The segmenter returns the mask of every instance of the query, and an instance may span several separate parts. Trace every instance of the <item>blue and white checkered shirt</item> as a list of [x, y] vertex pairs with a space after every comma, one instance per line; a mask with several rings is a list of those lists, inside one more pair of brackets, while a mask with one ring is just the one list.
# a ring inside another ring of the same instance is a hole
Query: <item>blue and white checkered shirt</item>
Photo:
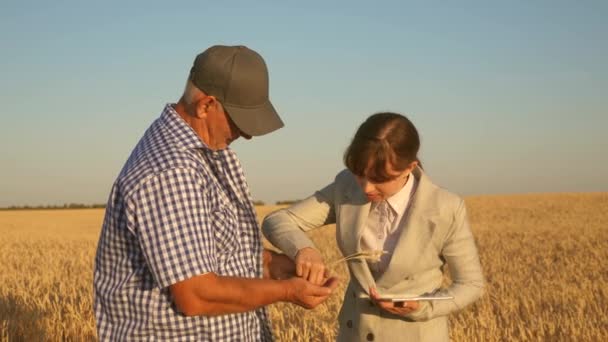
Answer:
[[251, 312], [208, 317], [204, 316], [187, 317], [178, 312], [170, 297], [169, 286], [192, 277], [210, 272], [223, 276], [261, 278], [263, 274], [261, 235], [248, 188], [241, 166], [234, 152], [228, 148], [216, 151], [209, 149], [175, 111], [171, 105], [167, 105], [160, 117], [152, 124], [135, 148], [113, 186], [107, 207], [96, 256], [94, 276], [95, 311], [99, 340], [107, 341], [271, 341], [272, 336], [266, 311], [262, 308]]

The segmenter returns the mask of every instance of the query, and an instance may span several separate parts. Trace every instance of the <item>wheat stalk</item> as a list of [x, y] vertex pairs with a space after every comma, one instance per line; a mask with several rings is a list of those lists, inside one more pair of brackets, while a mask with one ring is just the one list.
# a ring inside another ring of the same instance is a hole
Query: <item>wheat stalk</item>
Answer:
[[373, 262], [379, 262], [382, 255], [389, 253], [387, 251], [377, 250], [369, 250], [355, 253], [333, 261], [327, 265], [331, 268], [336, 266], [337, 264], [351, 260], [357, 259], [364, 260], [369, 260]]

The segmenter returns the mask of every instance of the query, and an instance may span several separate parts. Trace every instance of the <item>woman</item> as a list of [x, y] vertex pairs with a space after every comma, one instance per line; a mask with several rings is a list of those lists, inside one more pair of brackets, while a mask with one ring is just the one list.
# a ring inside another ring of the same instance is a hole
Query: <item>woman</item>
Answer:
[[[263, 222], [263, 230], [266, 237], [295, 261], [298, 275], [318, 284], [323, 282], [326, 269], [321, 256], [304, 232], [331, 223], [336, 223], [336, 236], [339, 248], [344, 256], [364, 251], [386, 251], [378, 260], [349, 259], [350, 282], [347, 288], [339, 318], [338, 341], [449, 341], [447, 315], [468, 305], [480, 297], [484, 283], [475, 242], [468, 225], [464, 201], [457, 196], [433, 184], [420, 167], [417, 155], [420, 144], [416, 128], [406, 117], [395, 113], [379, 113], [371, 116], [360, 126], [343, 158], [347, 169], [339, 173], [332, 183], [305, 200], [269, 215]], [[390, 302], [380, 299], [389, 296], [426, 294], [431, 292], [454, 297], [450, 300]], [[444, 264], [448, 265], [453, 282], [448, 288], [442, 288]]]

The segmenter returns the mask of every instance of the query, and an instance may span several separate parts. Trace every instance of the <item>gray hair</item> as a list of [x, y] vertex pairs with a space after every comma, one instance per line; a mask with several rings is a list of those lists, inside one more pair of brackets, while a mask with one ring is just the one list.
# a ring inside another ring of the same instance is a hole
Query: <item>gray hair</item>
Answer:
[[185, 104], [190, 105], [204, 93], [196, 87], [190, 79], [188, 79], [185, 88], [184, 92], [182, 97]]

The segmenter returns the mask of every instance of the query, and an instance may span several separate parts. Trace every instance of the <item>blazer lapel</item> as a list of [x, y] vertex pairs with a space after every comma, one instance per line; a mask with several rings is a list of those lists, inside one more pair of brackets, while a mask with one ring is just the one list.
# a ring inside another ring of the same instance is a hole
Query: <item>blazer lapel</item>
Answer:
[[[340, 207], [340, 221], [337, 226], [338, 232], [338, 244], [344, 256], [347, 256], [361, 251], [360, 246], [360, 240], [362, 231], [365, 226], [370, 209], [371, 204], [365, 197], [362, 191], [357, 187], [353, 187], [346, 195], [346, 201]], [[370, 286], [375, 285], [371, 272], [366, 261], [357, 259], [347, 262], [352, 273], [358, 281], [362, 288], [367, 292]]]
[[380, 277], [377, 282], [379, 288], [384, 289], [388, 289], [404, 279], [405, 276], [412, 273], [419, 262], [419, 257], [424, 250], [429, 244], [435, 229], [435, 222], [438, 215], [438, 209], [432, 204], [430, 199], [433, 191], [436, 187], [424, 174], [418, 167], [413, 173], [417, 179], [418, 183], [408, 215], [404, 218], [405, 222], [404, 227], [399, 238], [387, 269]]

